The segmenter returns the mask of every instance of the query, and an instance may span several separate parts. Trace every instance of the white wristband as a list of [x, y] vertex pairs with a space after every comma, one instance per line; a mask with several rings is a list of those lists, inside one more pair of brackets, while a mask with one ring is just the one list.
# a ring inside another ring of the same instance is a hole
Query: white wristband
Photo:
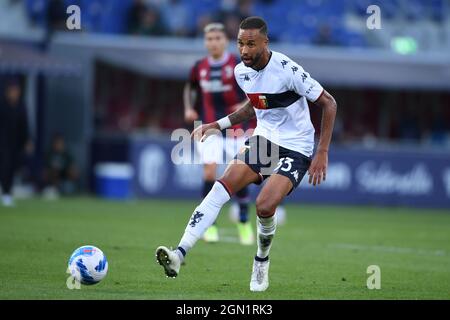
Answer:
[[223, 118], [222, 118], [219, 120], [217, 122], [220, 128], [220, 130], [222, 130], [228, 128], [232, 126], [232, 124], [228, 116], [227, 116]]

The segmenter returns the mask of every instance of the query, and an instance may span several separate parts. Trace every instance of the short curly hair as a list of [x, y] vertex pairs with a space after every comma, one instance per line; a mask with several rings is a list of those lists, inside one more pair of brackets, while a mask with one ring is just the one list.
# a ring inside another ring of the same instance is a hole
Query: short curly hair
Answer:
[[268, 32], [267, 23], [261, 17], [255, 16], [250, 16], [252, 17], [248, 17], [242, 21], [239, 27], [239, 28], [244, 30], [251, 29], [258, 29], [260, 33], [267, 36]]

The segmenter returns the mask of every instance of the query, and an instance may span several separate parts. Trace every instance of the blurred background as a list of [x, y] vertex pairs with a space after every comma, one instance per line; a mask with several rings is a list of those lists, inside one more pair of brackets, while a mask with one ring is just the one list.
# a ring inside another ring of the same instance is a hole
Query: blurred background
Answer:
[[[145, 198], [199, 198], [202, 184], [202, 168], [198, 165], [172, 165], [171, 151], [176, 142], [170, 139], [172, 131], [179, 128], [193, 129], [183, 121], [182, 90], [192, 65], [206, 54], [203, 44], [203, 26], [212, 21], [224, 22], [230, 39], [230, 51], [237, 53], [235, 41], [240, 20], [251, 15], [261, 15], [268, 23], [271, 48], [284, 53], [299, 63], [337, 99], [338, 107], [327, 183], [314, 191], [303, 182], [301, 190], [287, 200], [316, 203], [394, 205], [450, 208], [450, 1], [446, 0], [190, 0], [0, 0], [0, 110], [8, 105], [18, 105], [23, 109], [24, 137], [20, 137], [22, 151], [18, 157], [19, 174], [14, 177], [13, 192], [16, 198], [35, 197], [53, 198], [87, 193], [114, 199]], [[370, 30], [365, 23], [370, 16], [366, 10], [371, 3], [381, 7], [381, 29]], [[74, 4], [81, 9], [81, 30], [68, 30], [66, 21], [71, 14], [66, 12], [68, 6]], [[310, 106], [316, 133], [320, 133], [320, 110]], [[7, 113], [3, 112], [2, 135], [9, 130]], [[0, 153], [9, 152], [3, 138]], [[57, 175], [57, 168], [65, 167], [63, 175]]]

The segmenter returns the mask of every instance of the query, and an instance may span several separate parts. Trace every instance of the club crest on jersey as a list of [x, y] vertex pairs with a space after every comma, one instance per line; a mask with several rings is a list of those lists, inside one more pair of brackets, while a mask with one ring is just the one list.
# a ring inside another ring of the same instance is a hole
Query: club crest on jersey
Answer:
[[257, 98], [259, 98], [259, 104], [258, 102], [259, 109], [268, 109], [269, 107], [268, 102], [266, 96], [262, 95], [261, 95]]
[[268, 109], [270, 108], [269, 105], [267, 98], [264, 94], [258, 93], [247, 93], [247, 95], [251, 102], [253, 107], [257, 109]]

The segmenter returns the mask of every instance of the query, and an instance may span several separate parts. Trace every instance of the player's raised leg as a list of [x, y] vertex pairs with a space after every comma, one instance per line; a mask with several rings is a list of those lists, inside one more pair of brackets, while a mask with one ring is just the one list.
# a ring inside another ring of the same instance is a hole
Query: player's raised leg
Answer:
[[[204, 164], [204, 176], [203, 174], [204, 183], [202, 193], [202, 198], [206, 197], [213, 187], [216, 180], [217, 163], [213, 162], [209, 162]], [[215, 242], [219, 241], [218, 229], [215, 222], [206, 230], [202, 238], [207, 242]], [[215, 150], [218, 155], [220, 150], [220, 148], [219, 150]]]
[[276, 228], [277, 222], [275, 214], [276, 209], [293, 187], [291, 180], [284, 175], [272, 174], [258, 196], [256, 202], [257, 224], [257, 253], [254, 259], [253, 267], [250, 284], [250, 291], [265, 291], [269, 285], [269, 281], [268, 277], [270, 261], [269, 260], [269, 254]]
[[258, 181], [261, 177], [239, 160], [234, 160], [229, 165], [221, 178], [216, 181], [212, 189], [200, 204], [193, 212], [178, 246], [176, 250], [171, 250], [163, 246], [157, 248], [156, 253], [157, 262], [165, 269], [166, 276], [175, 277], [178, 275], [181, 263], [186, 255], [200, 238], [206, 230], [216, 219], [223, 205], [230, 199], [231, 195], [251, 183]]

